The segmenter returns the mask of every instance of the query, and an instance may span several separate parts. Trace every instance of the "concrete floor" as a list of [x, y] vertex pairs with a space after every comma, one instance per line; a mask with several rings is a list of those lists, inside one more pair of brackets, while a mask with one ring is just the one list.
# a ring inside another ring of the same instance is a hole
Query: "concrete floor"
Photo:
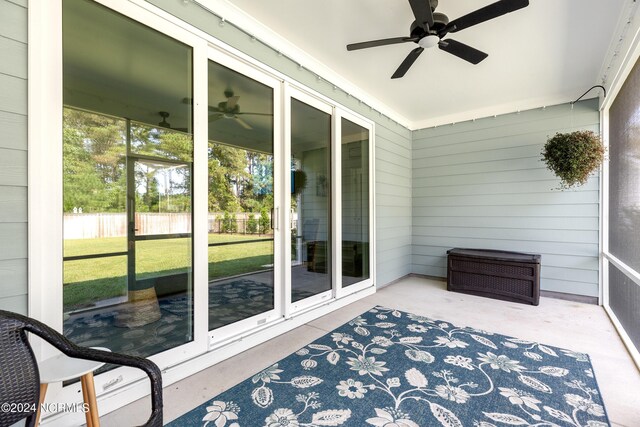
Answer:
[[[590, 355], [612, 426], [640, 427], [640, 373], [630, 357], [602, 307], [542, 297], [537, 307], [448, 292], [445, 283], [425, 278], [410, 277], [382, 289], [375, 294], [269, 341], [164, 389], [164, 420], [170, 421], [325, 334], [375, 305], [382, 305], [451, 322], [461, 326], [468, 326], [586, 353]], [[103, 426], [120, 426], [143, 422], [148, 413], [149, 403], [143, 399], [100, 418]]]

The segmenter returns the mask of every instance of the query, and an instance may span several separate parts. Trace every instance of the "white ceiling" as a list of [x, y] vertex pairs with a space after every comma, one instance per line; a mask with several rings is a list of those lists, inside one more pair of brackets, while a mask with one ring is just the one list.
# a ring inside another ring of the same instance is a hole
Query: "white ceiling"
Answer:
[[[416, 45], [409, 43], [347, 52], [345, 46], [350, 43], [390, 37], [407, 36], [413, 17], [408, 0], [232, 0], [232, 4], [273, 31], [383, 104], [413, 128], [417, 128], [565, 102], [575, 99], [594, 84], [599, 84], [601, 68], [626, 0], [531, 0], [529, 7], [448, 36], [490, 54], [487, 59], [475, 66], [437, 49], [426, 50], [403, 79], [393, 80], [389, 78], [405, 57]], [[436, 11], [446, 14], [452, 20], [494, 2], [494, 0], [440, 0]]]

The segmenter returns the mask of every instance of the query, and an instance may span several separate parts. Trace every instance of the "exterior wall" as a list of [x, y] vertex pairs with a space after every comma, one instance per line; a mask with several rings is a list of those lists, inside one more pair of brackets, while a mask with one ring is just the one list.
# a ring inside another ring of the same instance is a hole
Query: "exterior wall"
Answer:
[[27, 313], [27, 116], [27, 0], [0, 0], [0, 78], [0, 309], [8, 309], [22, 313]]
[[323, 80], [319, 81], [313, 73], [299, 69], [297, 65], [285, 57], [278, 56], [274, 51], [231, 25], [218, 26], [219, 20], [194, 4], [186, 5], [176, 0], [149, 0], [150, 3], [210, 34], [231, 46], [328, 97], [333, 99], [354, 111], [376, 122], [375, 148], [376, 210], [377, 272], [377, 286], [383, 285], [409, 274], [411, 269], [411, 132], [405, 128], [359, 104], [353, 97], [349, 97], [341, 91], [334, 91], [331, 84]]
[[410, 137], [405, 137], [402, 133], [377, 124], [376, 129], [376, 169], [375, 173], [376, 203], [377, 280], [378, 286], [386, 284], [411, 273], [412, 237], [412, 201], [411, 197], [412, 179], [411, 158], [412, 154]]
[[558, 191], [559, 181], [544, 165], [540, 153], [548, 137], [558, 132], [585, 129], [599, 132], [599, 116], [597, 99], [577, 103], [572, 110], [568, 104], [434, 128], [418, 130], [413, 132], [413, 273], [446, 277], [446, 250], [456, 247], [499, 249], [538, 253], [542, 255], [541, 289], [546, 290], [594, 297], [598, 297], [599, 209], [599, 177], [591, 177], [586, 185], [576, 190]]

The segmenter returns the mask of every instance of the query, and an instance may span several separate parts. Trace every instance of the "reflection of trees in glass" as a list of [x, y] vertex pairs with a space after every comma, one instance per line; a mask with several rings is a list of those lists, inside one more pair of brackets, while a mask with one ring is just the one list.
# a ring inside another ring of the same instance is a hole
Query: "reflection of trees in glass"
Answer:
[[[83, 209], [84, 213], [99, 212], [124, 212], [126, 208], [126, 158], [127, 124], [125, 120], [65, 107], [64, 116], [63, 160], [64, 164], [64, 212], [73, 212], [74, 207]], [[269, 210], [273, 207], [273, 156], [223, 144], [211, 143], [209, 147], [209, 210], [221, 212], [260, 212], [264, 209]], [[171, 172], [168, 184], [162, 176], [163, 172], [147, 166], [139, 166], [135, 171], [137, 184], [136, 199], [136, 210], [140, 212], [184, 212], [190, 210], [191, 172], [189, 168], [177, 168]], [[131, 121], [131, 150], [134, 154], [191, 162], [193, 157], [193, 144], [192, 135], [182, 132]], [[166, 187], [171, 187], [171, 197], [163, 197]]]
[[63, 212], [72, 212], [75, 207], [81, 207], [84, 212], [124, 212], [126, 201], [126, 172], [125, 165], [126, 143], [126, 121], [72, 109], [65, 109], [63, 127], [64, 183]]
[[252, 234], [256, 234], [258, 231], [258, 222], [257, 218], [253, 215], [250, 215], [247, 221], [246, 229], [247, 233]]
[[131, 149], [133, 153], [167, 159], [178, 160], [183, 160], [186, 162], [192, 162], [193, 156], [193, 142], [191, 134], [186, 133], [157, 126], [151, 126], [136, 122], [131, 122]]
[[259, 219], [260, 227], [260, 231], [264, 234], [268, 234], [270, 227], [270, 222], [271, 222], [269, 214], [266, 208], [262, 208], [260, 214], [260, 221]]
[[273, 167], [272, 156], [222, 144], [213, 143], [209, 144], [209, 211], [247, 212], [258, 212], [264, 207], [270, 209], [273, 205]]
[[[64, 177], [64, 212], [72, 212], [75, 207], [81, 207], [84, 213], [97, 212], [124, 212], [126, 204], [126, 157], [127, 125], [125, 120], [68, 108], [64, 108], [63, 147]], [[133, 153], [169, 159], [178, 159], [190, 162], [192, 158], [193, 146], [192, 135], [133, 122], [131, 126], [131, 144]], [[182, 193], [172, 196], [170, 200], [159, 195], [159, 184], [152, 167], [145, 171], [137, 167], [136, 178], [144, 187], [137, 196], [137, 210], [143, 212], [181, 212], [190, 210], [189, 196], [191, 185], [191, 176], [189, 168], [179, 168], [174, 171], [181, 177], [170, 182], [173, 193]]]
[[135, 207], [137, 212], [160, 212], [160, 193], [158, 189], [158, 185], [155, 168], [148, 165], [142, 164], [137, 166], [135, 171], [136, 191], [136, 198]]

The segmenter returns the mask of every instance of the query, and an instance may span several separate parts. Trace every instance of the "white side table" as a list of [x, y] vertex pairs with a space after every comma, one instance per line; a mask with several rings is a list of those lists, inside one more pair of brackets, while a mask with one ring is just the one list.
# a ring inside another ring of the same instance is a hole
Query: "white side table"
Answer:
[[[80, 377], [84, 403], [88, 405], [88, 410], [85, 414], [88, 427], [100, 427], [99, 418], [94, 385], [93, 372], [104, 365], [104, 363], [81, 359], [71, 358], [63, 354], [46, 359], [38, 363], [38, 367], [40, 375], [40, 398], [35, 425], [39, 426], [40, 410], [40, 405], [44, 402], [47, 389], [49, 383], [71, 380]], [[94, 349], [106, 351], [110, 351], [109, 349], [100, 347], [93, 347]]]

